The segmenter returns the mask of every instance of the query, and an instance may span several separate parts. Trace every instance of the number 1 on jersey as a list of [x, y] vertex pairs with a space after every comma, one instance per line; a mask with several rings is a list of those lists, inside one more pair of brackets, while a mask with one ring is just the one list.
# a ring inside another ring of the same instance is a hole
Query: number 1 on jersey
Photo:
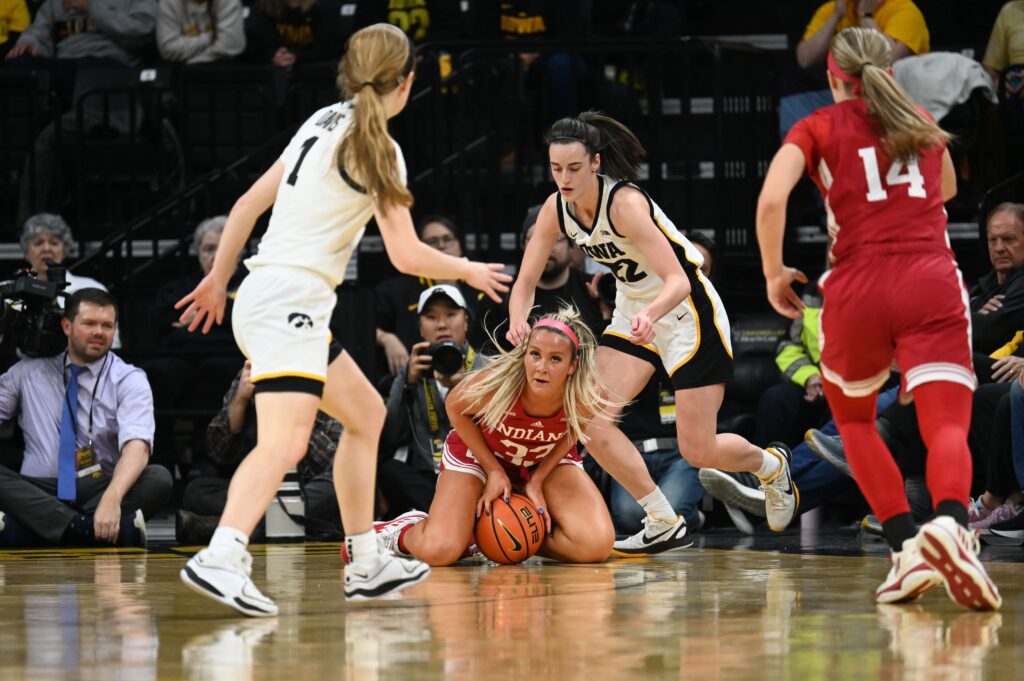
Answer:
[[306, 156], [312, 147], [317, 141], [320, 138], [315, 136], [307, 139], [302, 145], [302, 150], [298, 159], [295, 167], [286, 180], [287, 184], [294, 186], [298, 178], [298, 172]]
[[[891, 187], [902, 184], [908, 184], [908, 196], [915, 198], [926, 198], [924, 179], [921, 173], [916, 159], [911, 159], [909, 163], [904, 164], [901, 160], [893, 160], [885, 179], [886, 184]], [[882, 201], [888, 199], [888, 194], [882, 185], [875, 147], [866, 147], [858, 149], [858, 154], [863, 162], [868, 188], [866, 199], [870, 202]]]

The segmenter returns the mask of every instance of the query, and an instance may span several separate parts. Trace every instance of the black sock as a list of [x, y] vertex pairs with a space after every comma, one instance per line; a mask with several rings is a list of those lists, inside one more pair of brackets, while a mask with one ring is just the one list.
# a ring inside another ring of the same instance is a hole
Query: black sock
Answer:
[[950, 516], [959, 524], [967, 529], [968, 525], [968, 512], [966, 506], [959, 502], [951, 500], [943, 500], [936, 505], [935, 514], [937, 516], [945, 515]]
[[61, 543], [74, 544], [94, 544], [96, 540], [95, 535], [93, 519], [91, 517], [76, 513], [66, 529], [62, 537]]
[[900, 552], [903, 548], [903, 542], [908, 539], [913, 538], [917, 532], [916, 526], [910, 513], [901, 513], [887, 520], [882, 523], [883, 533], [890, 546], [894, 552]]

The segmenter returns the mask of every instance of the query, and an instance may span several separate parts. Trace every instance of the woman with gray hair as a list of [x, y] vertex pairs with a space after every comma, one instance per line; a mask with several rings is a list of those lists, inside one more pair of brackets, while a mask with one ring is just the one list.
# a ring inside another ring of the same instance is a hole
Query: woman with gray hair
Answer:
[[[48, 261], [58, 264], [63, 264], [67, 256], [77, 255], [77, 244], [74, 239], [70, 227], [60, 215], [49, 213], [39, 213], [28, 218], [23, 227], [20, 242], [23, 252], [31, 267], [36, 273], [37, 278], [44, 281], [48, 280]], [[97, 288], [107, 291], [106, 286], [93, 278], [77, 275], [67, 272], [65, 276], [68, 286], [63, 290], [68, 296], [81, 288]], [[63, 308], [63, 297], [58, 301]]]

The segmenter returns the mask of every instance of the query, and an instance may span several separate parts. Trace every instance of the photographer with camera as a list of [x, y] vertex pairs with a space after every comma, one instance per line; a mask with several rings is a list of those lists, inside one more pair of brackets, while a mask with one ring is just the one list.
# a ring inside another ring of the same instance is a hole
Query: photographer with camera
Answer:
[[43, 543], [79, 545], [110, 544], [145, 545], [145, 519], [160, 509], [170, 494], [172, 481], [167, 469], [149, 464], [154, 428], [152, 395], [144, 373], [110, 352], [117, 316], [117, 304], [107, 291], [86, 287], [67, 299], [62, 327], [67, 339], [66, 351], [52, 357], [22, 359], [0, 377], [0, 422], [17, 417], [27, 442], [20, 474], [0, 466], [0, 545], [8, 547]]
[[381, 461], [378, 468], [378, 485], [388, 504], [386, 516], [390, 518], [412, 509], [426, 510], [432, 502], [443, 444], [452, 427], [443, 405], [448, 392], [460, 382], [467, 371], [484, 366], [485, 360], [467, 342], [469, 323], [467, 302], [461, 292], [452, 285], [437, 285], [422, 291], [417, 304], [421, 342], [412, 345], [408, 367], [393, 380], [387, 402], [387, 415], [381, 439]]

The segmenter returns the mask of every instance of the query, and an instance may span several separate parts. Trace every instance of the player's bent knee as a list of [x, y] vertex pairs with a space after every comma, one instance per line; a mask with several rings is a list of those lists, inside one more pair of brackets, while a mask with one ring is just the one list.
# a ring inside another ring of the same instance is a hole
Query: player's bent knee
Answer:
[[440, 537], [425, 537], [421, 545], [416, 547], [416, 557], [432, 566], [444, 566], [449, 565], [459, 560], [467, 547], [468, 541], [459, 541], [451, 536], [442, 536]]

